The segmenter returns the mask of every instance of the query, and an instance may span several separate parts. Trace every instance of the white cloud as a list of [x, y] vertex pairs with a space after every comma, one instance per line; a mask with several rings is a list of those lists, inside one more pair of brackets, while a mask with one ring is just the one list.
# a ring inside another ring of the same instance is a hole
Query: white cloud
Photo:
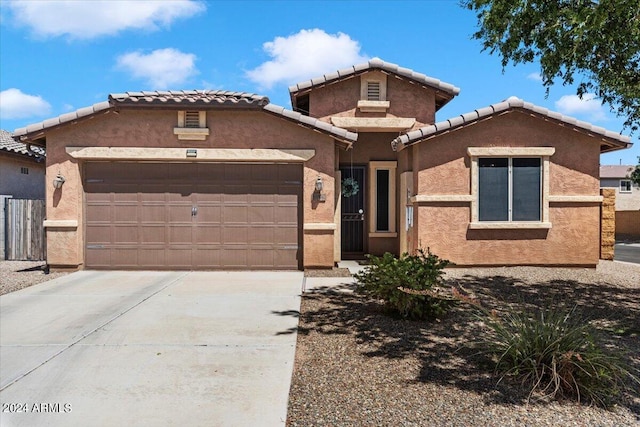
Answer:
[[328, 72], [366, 61], [368, 57], [360, 53], [361, 48], [359, 43], [343, 33], [329, 34], [320, 29], [302, 30], [288, 37], [277, 37], [272, 41], [263, 44], [263, 49], [272, 59], [245, 73], [249, 79], [266, 88], [270, 88], [277, 83], [291, 84], [318, 76]]
[[144, 80], [151, 85], [151, 89], [167, 89], [173, 86], [178, 86], [184, 83], [199, 72], [195, 66], [196, 55], [182, 52], [176, 49], [170, 48], [155, 50], [148, 54], [137, 52], [132, 52], [122, 55], [117, 58], [117, 67], [122, 70], [129, 72], [133, 78]]
[[565, 95], [555, 102], [556, 108], [562, 113], [570, 115], [579, 115], [588, 117], [589, 120], [598, 121], [607, 120], [607, 115], [601, 103], [593, 93], [587, 93], [582, 96], [581, 100], [578, 95]]
[[542, 76], [539, 74], [541, 73], [534, 72], [527, 75], [527, 79], [542, 82]]
[[112, 35], [124, 30], [132, 29], [155, 30], [162, 26], [168, 26], [176, 19], [190, 17], [205, 10], [205, 4], [199, 1], [187, 0], [173, 0], [121, 1], [105, 0], [82, 1], [68, 0], [26, 1], [12, 0], [6, 5], [11, 9], [14, 21], [20, 25], [28, 26], [34, 34], [44, 37], [68, 36], [77, 39], [89, 39], [106, 35]]
[[20, 90], [15, 88], [11, 88], [0, 92], [0, 118], [5, 119], [19, 119], [33, 117], [44, 116], [50, 114], [51, 110], [51, 105], [40, 96], [25, 94]]

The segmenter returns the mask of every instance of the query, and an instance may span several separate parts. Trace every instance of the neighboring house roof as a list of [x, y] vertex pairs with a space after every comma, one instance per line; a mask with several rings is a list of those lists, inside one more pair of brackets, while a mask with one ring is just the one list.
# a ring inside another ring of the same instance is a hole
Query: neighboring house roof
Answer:
[[516, 97], [511, 97], [504, 101], [482, 108], [412, 131], [398, 137], [392, 141], [392, 149], [398, 151], [409, 145], [417, 143], [474, 123], [486, 118], [511, 110], [525, 110], [547, 119], [550, 119], [561, 125], [569, 126], [593, 136], [600, 136], [605, 144], [601, 144], [601, 152], [609, 151], [631, 147], [630, 137], [616, 133], [580, 120], [558, 113], [522, 100]]
[[356, 141], [357, 134], [316, 119], [308, 117], [287, 109], [271, 104], [268, 97], [244, 92], [234, 92], [218, 90], [193, 90], [191, 91], [154, 91], [132, 92], [110, 94], [108, 100], [93, 105], [15, 130], [14, 135], [24, 141], [35, 141], [44, 138], [44, 132], [53, 128], [85, 119], [100, 113], [132, 108], [157, 108], [181, 110], [190, 108], [205, 109], [248, 109], [261, 110], [297, 124], [328, 135], [348, 145]]
[[631, 172], [636, 168], [631, 165], [600, 165], [600, 178], [627, 178]]
[[0, 130], [0, 151], [3, 151], [38, 159], [45, 157], [45, 152], [42, 148], [38, 147], [30, 147], [26, 144], [21, 142], [16, 141], [13, 137], [11, 133], [5, 130]]
[[307, 92], [314, 88], [323, 86], [341, 81], [372, 70], [381, 70], [398, 76], [407, 78], [415, 82], [428, 86], [437, 90], [443, 92], [447, 95], [437, 107], [440, 108], [460, 92], [460, 88], [453, 85], [403, 67], [384, 61], [379, 58], [375, 58], [366, 62], [343, 69], [308, 80], [289, 87], [292, 103], [295, 107], [295, 97], [302, 92]]

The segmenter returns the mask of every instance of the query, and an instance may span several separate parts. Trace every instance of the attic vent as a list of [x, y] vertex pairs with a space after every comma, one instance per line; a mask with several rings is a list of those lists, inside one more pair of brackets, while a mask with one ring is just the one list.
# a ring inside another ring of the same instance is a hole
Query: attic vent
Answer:
[[185, 120], [184, 127], [189, 128], [199, 128], [200, 126], [200, 115], [199, 111], [186, 111], [185, 114]]
[[380, 93], [381, 93], [380, 82], [378, 81], [367, 81], [367, 100], [373, 101], [377, 101], [381, 100]]

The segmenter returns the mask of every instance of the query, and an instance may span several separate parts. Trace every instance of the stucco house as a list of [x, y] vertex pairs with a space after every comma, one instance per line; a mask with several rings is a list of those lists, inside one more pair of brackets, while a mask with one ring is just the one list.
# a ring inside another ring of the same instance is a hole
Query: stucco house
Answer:
[[629, 177], [635, 166], [629, 165], [602, 165], [600, 168], [600, 184], [601, 188], [612, 188], [616, 190], [616, 211], [636, 211], [640, 210], [640, 186], [633, 183]]
[[57, 186], [47, 185], [47, 222], [48, 260], [52, 267], [150, 269], [298, 269], [333, 266], [339, 260], [388, 251], [398, 254], [424, 247], [460, 265], [597, 265], [599, 253], [599, 154], [631, 146], [629, 138], [514, 98], [436, 123], [436, 112], [460, 93], [455, 86], [379, 59], [373, 60], [289, 87], [293, 111], [271, 104], [266, 97], [245, 93], [217, 91], [130, 92], [112, 95], [104, 102], [14, 131], [19, 140], [47, 147], [47, 182]]
[[11, 133], [5, 130], [0, 130], [0, 195], [26, 199], [44, 199], [45, 195], [45, 163], [44, 159], [45, 153], [39, 146], [32, 149], [25, 144], [14, 140]]
[[623, 240], [630, 239], [637, 240], [640, 236], [640, 186], [631, 181], [630, 176], [635, 167], [631, 165], [604, 165], [600, 167], [600, 182], [601, 188], [606, 188], [615, 190], [615, 234], [617, 239]]

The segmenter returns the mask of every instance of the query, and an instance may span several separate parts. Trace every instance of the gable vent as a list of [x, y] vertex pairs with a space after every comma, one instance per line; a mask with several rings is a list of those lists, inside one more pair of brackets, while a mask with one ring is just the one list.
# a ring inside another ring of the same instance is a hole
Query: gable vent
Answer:
[[368, 81], [367, 84], [367, 100], [373, 101], [377, 101], [381, 100], [380, 97], [380, 82], [376, 81]]
[[200, 126], [200, 115], [198, 111], [186, 111], [185, 114], [185, 118], [184, 127], [191, 128], [199, 128]]

